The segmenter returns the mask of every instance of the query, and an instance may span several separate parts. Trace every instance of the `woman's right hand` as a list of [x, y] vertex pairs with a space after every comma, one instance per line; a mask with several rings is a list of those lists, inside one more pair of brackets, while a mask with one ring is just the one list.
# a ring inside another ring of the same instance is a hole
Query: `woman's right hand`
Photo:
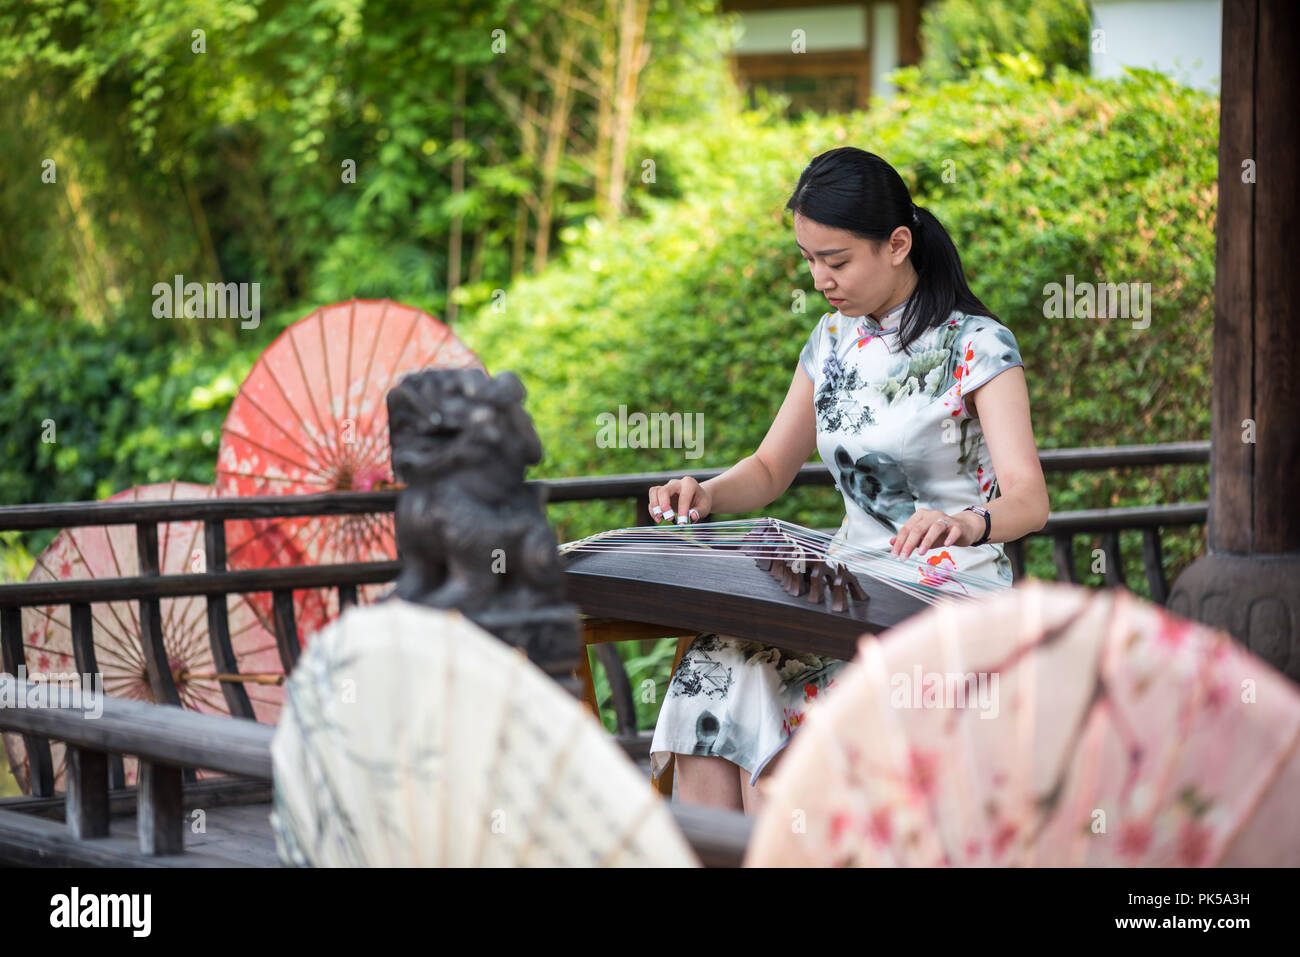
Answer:
[[675, 521], [679, 524], [700, 521], [712, 511], [712, 497], [709, 491], [690, 475], [671, 480], [667, 484], [649, 488], [648, 510], [655, 521]]

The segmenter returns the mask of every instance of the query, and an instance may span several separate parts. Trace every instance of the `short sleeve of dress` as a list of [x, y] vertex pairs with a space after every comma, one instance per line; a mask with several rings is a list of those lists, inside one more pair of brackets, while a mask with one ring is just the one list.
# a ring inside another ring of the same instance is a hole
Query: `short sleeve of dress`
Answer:
[[799, 363], [811, 380], [816, 383], [817, 373], [822, 363], [823, 347], [826, 334], [826, 324], [828, 316], [833, 314], [824, 314], [811, 332], [800, 354]]
[[961, 391], [964, 398], [1001, 373], [1016, 366], [1024, 366], [1014, 334], [1004, 325], [988, 317], [971, 316], [966, 319], [962, 329], [963, 348], [962, 353], [964, 361], [961, 371]]

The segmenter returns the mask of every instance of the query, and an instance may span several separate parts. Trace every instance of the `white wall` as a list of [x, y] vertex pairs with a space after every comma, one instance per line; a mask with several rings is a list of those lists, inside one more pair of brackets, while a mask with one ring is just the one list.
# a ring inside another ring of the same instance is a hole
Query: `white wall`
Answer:
[[1221, 0], [1093, 0], [1093, 28], [1104, 31], [1104, 52], [1098, 52], [1096, 35], [1092, 38], [1091, 71], [1095, 77], [1120, 77], [1125, 66], [1156, 69], [1187, 85], [1208, 91], [1217, 91], [1220, 69], [1222, 10]]
[[739, 11], [739, 34], [732, 52], [740, 54], [791, 53], [794, 29], [803, 29], [808, 55], [825, 50], [866, 49], [871, 40], [872, 93], [888, 101], [896, 90], [883, 77], [899, 66], [899, 18], [898, 3], [883, 0], [872, 5], [869, 37], [865, 5], [812, 7], [762, 11]]
[[867, 44], [866, 21], [864, 6], [841, 6], [811, 7], [764, 11], [740, 11], [739, 18], [742, 31], [733, 52], [740, 54], [792, 53], [792, 30], [803, 29], [808, 53], [823, 50], [865, 49]]
[[898, 68], [899, 64], [899, 16], [897, 2], [877, 2], [872, 7], [872, 94], [887, 101], [895, 94], [895, 87], [884, 79], [884, 75]]

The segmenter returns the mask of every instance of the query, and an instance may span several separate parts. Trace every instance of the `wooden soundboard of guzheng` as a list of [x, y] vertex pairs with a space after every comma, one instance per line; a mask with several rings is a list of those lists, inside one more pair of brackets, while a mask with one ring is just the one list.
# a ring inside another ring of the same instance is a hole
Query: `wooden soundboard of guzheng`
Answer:
[[[567, 597], [585, 614], [665, 626], [668, 634], [711, 632], [745, 638], [788, 649], [847, 659], [855, 656], [857, 640], [863, 633], [878, 633], [929, 607], [926, 603], [876, 580], [836, 584], [812, 563], [794, 566], [802, 571], [801, 581], [785, 562], [738, 557], [735, 552], [684, 545], [672, 555], [648, 554], [617, 550], [569, 553], [560, 558], [566, 570]], [[834, 609], [839, 597], [845, 598], [842, 611]]]

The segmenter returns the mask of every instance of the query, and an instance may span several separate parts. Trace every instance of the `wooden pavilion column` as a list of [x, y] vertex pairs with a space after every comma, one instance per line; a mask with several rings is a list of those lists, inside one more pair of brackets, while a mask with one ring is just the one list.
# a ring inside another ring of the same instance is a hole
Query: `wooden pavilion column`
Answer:
[[1300, 126], [1295, 117], [1300, 95], [1300, 30], [1293, 0], [1234, 0], [1223, 4], [1222, 63], [1215, 304], [1213, 339], [1212, 447], [1208, 554], [1189, 567], [1174, 583], [1167, 606], [1173, 611], [1224, 629], [1288, 675], [1300, 682], [1300, 431], [1300, 267], [1294, 262], [1299, 221]]

